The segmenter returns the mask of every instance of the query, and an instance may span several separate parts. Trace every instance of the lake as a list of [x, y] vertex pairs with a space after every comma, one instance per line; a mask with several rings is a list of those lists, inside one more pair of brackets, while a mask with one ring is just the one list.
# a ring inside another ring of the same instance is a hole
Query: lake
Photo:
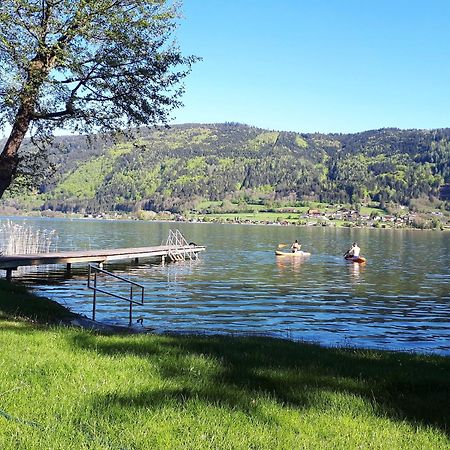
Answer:
[[[180, 229], [187, 239], [207, 247], [198, 260], [161, 265], [158, 261], [141, 261], [137, 264], [107, 264], [105, 268], [145, 286], [145, 306], [135, 308], [135, 318], [143, 318], [143, 327], [156, 331], [259, 334], [318, 343], [329, 346], [341, 345], [368, 348], [419, 351], [450, 355], [450, 233], [407, 230], [363, 229], [172, 223], [26, 218], [10, 218], [15, 223], [24, 223], [36, 229], [56, 230], [58, 250], [132, 247], [159, 245], [165, 241], [169, 229]], [[16, 274], [14, 280], [33, 287], [37, 293], [58, 301], [75, 312], [92, 316], [92, 292], [86, 288], [87, 274], [86, 264], [75, 265], [70, 275], [60, 266], [27, 269]], [[126, 325], [128, 318], [128, 304], [101, 296], [98, 301], [97, 319], [105, 322]], [[313, 254], [308, 258], [275, 258], [274, 251], [278, 243], [290, 244], [297, 238], [303, 245], [302, 249]], [[365, 266], [346, 262], [341, 256], [353, 241], [357, 241], [368, 261]], [[110, 289], [122, 289], [111, 284]]]

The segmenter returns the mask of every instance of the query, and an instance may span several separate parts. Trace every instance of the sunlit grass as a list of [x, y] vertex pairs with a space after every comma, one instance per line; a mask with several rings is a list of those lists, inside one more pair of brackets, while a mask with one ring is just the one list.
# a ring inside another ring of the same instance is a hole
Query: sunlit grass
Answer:
[[[303, 217], [311, 209], [318, 209], [322, 214], [326, 213], [329, 214], [337, 212], [341, 206], [317, 202], [309, 202], [309, 206], [301, 206], [281, 207], [274, 211], [265, 211], [268, 207], [264, 205], [249, 204], [247, 207], [251, 212], [246, 211], [226, 212], [215, 211], [204, 215], [198, 214], [198, 215], [207, 219], [207, 220], [228, 221], [274, 222], [288, 222], [296, 224], [310, 222], [317, 222], [321, 223], [321, 219], [316, 217]], [[372, 207], [361, 207], [360, 213], [364, 215], [369, 215], [372, 213], [382, 216], [386, 214], [383, 210]], [[335, 219], [326, 223], [332, 226], [342, 226], [348, 222], [345, 220]], [[211, 206], [220, 206], [221, 202], [214, 202], [218, 205], [213, 205], [213, 202], [203, 202], [197, 208], [198, 210], [205, 209]], [[344, 206], [351, 209], [349, 204]]]
[[243, 221], [247, 220], [254, 221], [267, 221], [271, 222], [284, 221], [290, 221], [295, 222], [299, 220], [299, 214], [290, 213], [268, 212], [256, 212], [252, 213], [242, 212], [236, 213], [215, 213], [207, 214], [205, 217], [211, 220], [213, 219], [224, 220], [239, 220]]
[[5, 313], [0, 321], [0, 449], [92, 449], [219, 448], [254, 449], [329, 448], [432, 449], [449, 448], [450, 399], [450, 360], [446, 358], [400, 353], [328, 348], [266, 338], [132, 335], [103, 335], [87, 331], [58, 327], [37, 328], [34, 324], [12, 319]]

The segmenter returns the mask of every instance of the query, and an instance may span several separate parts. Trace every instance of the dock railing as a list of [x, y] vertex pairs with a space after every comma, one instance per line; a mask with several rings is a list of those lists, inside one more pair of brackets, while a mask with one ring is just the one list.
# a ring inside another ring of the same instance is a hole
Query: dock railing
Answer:
[[192, 260], [194, 259], [198, 259], [198, 255], [196, 251], [190, 249], [191, 245], [187, 241], [181, 232], [177, 228], [174, 232], [172, 229], [169, 229], [169, 233], [166, 241], [166, 245], [171, 247], [169, 248], [168, 253], [169, 258], [173, 261], [184, 261], [187, 257]]
[[[92, 320], [95, 320], [97, 296], [97, 291], [115, 298], [129, 302], [129, 326], [132, 326], [132, 319], [133, 305], [144, 305], [144, 286], [122, 277], [107, 271], [93, 264], [89, 264], [88, 269], [88, 288], [93, 290], [93, 301]], [[129, 284], [130, 289], [128, 297], [107, 290], [98, 286], [98, 274], [102, 274], [113, 278], [121, 282]], [[138, 300], [135, 299], [136, 296]]]

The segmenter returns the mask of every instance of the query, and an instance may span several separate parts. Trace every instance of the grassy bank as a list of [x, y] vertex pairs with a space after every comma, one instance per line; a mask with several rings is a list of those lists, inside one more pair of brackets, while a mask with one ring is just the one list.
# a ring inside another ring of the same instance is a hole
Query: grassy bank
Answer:
[[[25, 316], [18, 306], [10, 308], [21, 295], [0, 284], [0, 291], [0, 400], [0, 449], [58, 449], [251, 448], [342, 448], [431, 449], [450, 448], [450, 378], [450, 358], [348, 349], [329, 349], [275, 339], [187, 336], [109, 335], [55, 326], [42, 327], [30, 322], [12, 318], [10, 312]], [[34, 301], [35, 310], [40, 301], [30, 297], [24, 302]]]
[[15, 318], [24, 319], [28, 321], [43, 323], [56, 323], [64, 319], [72, 318], [74, 315], [67, 310], [67, 309], [55, 302], [43, 297], [39, 297], [30, 293], [25, 287], [2, 280], [0, 280], [0, 317], [7, 318]]

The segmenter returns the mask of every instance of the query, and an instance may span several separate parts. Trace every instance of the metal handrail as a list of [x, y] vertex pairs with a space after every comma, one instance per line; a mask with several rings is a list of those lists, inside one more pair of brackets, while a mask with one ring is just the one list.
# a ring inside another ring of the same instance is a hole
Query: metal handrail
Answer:
[[174, 261], [185, 260], [187, 255], [191, 259], [198, 259], [198, 254], [194, 251], [190, 249], [190, 245], [185, 238], [181, 232], [177, 228], [174, 232], [172, 229], [169, 229], [169, 233], [166, 242], [166, 246], [175, 247], [168, 250], [168, 256]]
[[[120, 276], [114, 274], [92, 264], [88, 264], [88, 288], [93, 290], [93, 305], [92, 320], [95, 320], [97, 292], [100, 292], [118, 299], [124, 300], [129, 302], [129, 326], [132, 326], [132, 308], [133, 304], [138, 305], [144, 305], [144, 286]], [[97, 274], [100, 273], [105, 274], [123, 282], [130, 284], [130, 293], [129, 297], [117, 294], [98, 287], [97, 286]], [[140, 289], [140, 301], [135, 300], [133, 296], [133, 288], [134, 286]], [[93, 285], [91, 282], [91, 275], [93, 275]]]

